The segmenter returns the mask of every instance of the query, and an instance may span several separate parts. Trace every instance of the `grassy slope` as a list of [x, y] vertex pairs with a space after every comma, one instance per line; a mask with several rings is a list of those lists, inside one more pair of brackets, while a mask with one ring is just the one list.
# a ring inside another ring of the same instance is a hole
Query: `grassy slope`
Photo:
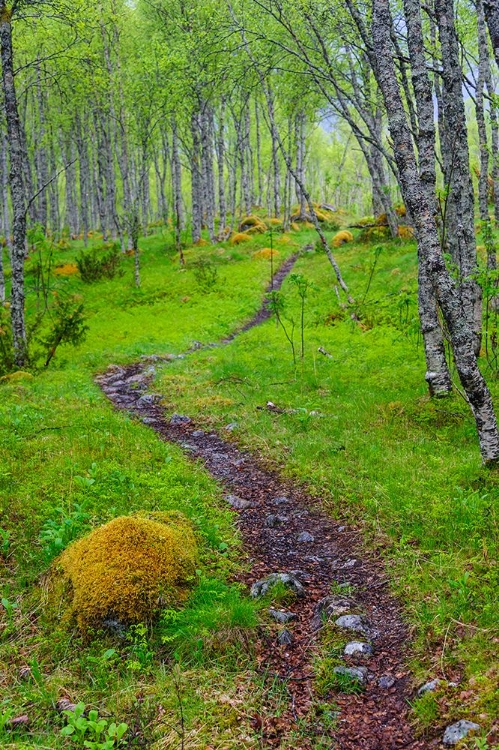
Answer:
[[[306, 305], [305, 358], [293, 367], [290, 347], [281, 329], [273, 321], [244, 335], [228, 348], [198, 354], [187, 361], [165, 366], [158, 382], [168, 404], [218, 427], [235, 419], [240, 425], [236, 439], [264, 454], [286, 472], [306, 482], [335, 516], [363, 527], [374, 544], [380, 544], [397, 592], [404, 599], [417, 644], [412, 666], [419, 679], [438, 676], [464, 680], [459, 688], [428, 697], [414, 706], [422, 724], [453, 718], [478, 717], [489, 728], [499, 709], [499, 694], [497, 690], [499, 617], [497, 608], [499, 491], [497, 474], [481, 468], [474, 426], [467, 407], [459, 396], [435, 403], [429, 401], [424, 381], [424, 356], [417, 332], [414, 247], [409, 244], [385, 245], [381, 251], [367, 297], [367, 281], [377, 253], [372, 246], [347, 246], [336, 254], [356, 299], [365, 301], [360, 307], [362, 323], [356, 323], [341, 311], [332, 289], [333, 281], [326, 259], [321, 254], [305, 255], [295, 268], [316, 284]], [[299, 302], [291, 279], [282, 289], [289, 306], [288, 316], [299, 323]], [[256, 409], [270, 400], [283, 408], [296, 408], [305, 410], [294, 415], [277, 415]], [[317, 353], [319, 345], [332, 354], [332, 360]], [[316, 409], [327, 416], [322, 418], [308, 414]], [[492, 391], [497, 395], [497, 382], [491, 380]]]
[[[294, 368], [287, 340], [273, 321], [249, 332], [224, 349], [200, 352], [162, 368], [156, 383], [169, 407], [215, 425], [238, 421], [237, 440], [262, 452], [283, 470], [308, 483], [334, 515], [361, 526], [387, 557], [396, 590], [404, 597], [417, 642], [413, 664], [418, 677], [464, 674], [463, 697], [451, 691], [415, 706], [422, 725], [447, 717], [470, 715], [488, 727], [498, 710], [497, 677], [497, 496], [497, 475], [481, 470], [474, 429], [465, 404], [458, 397], [432, 405], [425, 395], [423, 354], [417, 334], [415, 299], [415, 256], [412, 244], [386, 244], [379, 255], [367, 295], [367, 282], [377, 253], [372, 246], [349, 246], [338, 251], [338, 258], [357, 300], [362, 300], [362, 325], [351, 320], [335, 299], [332, 272], [322, 254], [306, 254], [295, 268], [315, 283], [306, 304], [305, 359]], [[252, 250], [269, 242], [264, 238], [255, 238], [251, 248], [188, 251], [188, 260], [211, 251], [219, 264], [219, 282], [212, 292], [200, 292], [191, 270], [179, 271], [173, 258], [164, 252], [161, 238], [143, 239], [143, 288], [136, 292], [131, 286], [131, 260], [123, 278], [86, 287], [73, 278], [59, 282], [83, 294], [90, 317], [89, 338], [79, 350], [62, 349], [52, 369], [33, 380], [1, 385], [0, 424], [1, 526], [10, 532], [12, 541], [6, 555], [4, 596], [19, 604], [1, 639], [5, 694], [16, 712], [29, 712], [32, 722], [31, 746], [60, 747], [56, 715], [46, 710], [63, 691], [131, 724], [154, 723], [158, 704], [165, 709], [164, 735], [178, 729], [178, 701], [170, 670], [161, 667], [161, 658], [171, 660], [171, 648], [162, 648], [154, 659], [131, 642], [113, 656], [109, 679], [102, 642], [83, 648], [61, 631], [49, 632], [35, 614], [40, 605], [34, 583], [47, 565], [47, 551], [37, 539], [44, 521], [60, 519], [59, 506], [75, 521], [75, 533], [83, 532], [77, 504], [83, 502], [93, 524], [140, 507], [180, 508], [193, 517], [203, 537], [204, 571], [218, 582], [202, 582], [182, 639], [175, 646], [183, 650], [181, 678], [193, 747], [254, 746], [254, 734], [248, 722], [252, 709], [278, 712], [279, 690], [257, 685], [251, 655], [237, 647], [219, 650], [214, 633], [225, 628], [237, 641], [255, 616], [225, 582], [238, 557], [238, 539], [215, 485], [173, 447], [162, 445], [147, 429], [112, 411], [91, 381], [94, 373], [111, 362], [129, 361], [144, 353], [182, 351], [195, 340], [211, 341], [221, 337], [257, 309], [268, 272], [268, 263], [249, 260]], [[289, 316], [299, 321], [298, 297], [289, 279], [283, 289]], [[21, 684], [18, 667], [35, 659], [44, 677]], [[254, 408], [270, 400], [281, 406], [304, 409], [297, 414], [276, 416]], [[184, 661], [202, 630], [209, 654]], [[209, 609], [213, 598], [224, 604], [230, 622]], [[318, 345], [327, 348], [333, 359], [317, 354]], [[309, 416], [309, 410], [320, 410], [326, 417]], [[89, 679], [88, 664], [97, 664]], [[303, 233], [301, 244], [313, 237]]]
[[[15, 606], [10, 617], [3, 608], [0, 652], [3, 700], [0, 716], [29, 714], [30, 732], [0, 732], [1, 747], [61, 747], [69, 744], [58, 735], [63, 721], [52, 709], [61, 694], [97, 707], [103, 715], [125, 720], [145, 738], [145, 747], [158, 740], [158, 747], [168, 747], [179, 738], [179, 699], [170, 668], [175, 650], [180, 661], [179, 688], [185, 706], [187, 733], [193, 732], [192, 747], [255, 746], [255, 735], [249, 724], [253, 702], [258, 703], [267, 688], [258, 684], [250, 645], [244, 633], [256, 624], [254, 607], [243, 600], [237, 588], [225, 582], [242, 561], [237, 533], [217, 485], [174, 447], [161, 443], [149, 429], [112, 410], [93, 381], [93, 376], [111, 362], [126, 362], [151, 352], [183, 351], [195, 340], [209, 341], [224, 335], [258, 308], [267, 279], [267, 267], [251, 260], [251, 251], [265, 243], [262, 237], [254, 241], [251, 249], [226, 248], [215, 253], [221, 284], [214, 297], [199, 291], [193, 272], [179, 270], [177, 260], [164, 251], [164, 239], [153, 237], [142, 240], [143, 284], [140, 292], [132, 288], [132, 259], [126, 259], [124, 277], [87, 286], [74, 277], [58, 279], [55, 286], [84, 296], [90, 329], [86, 343], [77, 350], [62, 346], [52, 368], [33, 379], [14, 379], [0, 384], [0, 527], [8, 534], [2, 564], [2, 596]], [[201, 579], [187, 617], [174, 625], [181, 636], [170, 642], [172, 627], [168, 621], [145, 639], [139, 635], [124, 644], [99, 640], [88, 645], [44, 618], [44, 586], [37, 586], [54, 553], [53, 544], [39, 538], [48, 521], [57, 530], [69, 522], [68, 537], [81, 535], [90, 526], [139, 509], [180, 509], [192, 519], [199, 533], [202, 554]], [[23, 683], [19, 675], [20, 667], [31, 664], [34, 677]], [[60, 254], [60, 263], [71, 262], [75, 248]], [[203, 251], [191, 250], [185, 254], [189, 263]], [[117, 652], [106, 656], [109, 647]]]

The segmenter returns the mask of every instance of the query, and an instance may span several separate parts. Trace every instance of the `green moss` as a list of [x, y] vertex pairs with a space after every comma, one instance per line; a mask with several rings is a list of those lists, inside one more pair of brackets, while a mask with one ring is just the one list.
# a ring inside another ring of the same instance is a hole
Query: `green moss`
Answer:
[[197, 558], [197, 547], [193, 531], [187, 519], [178, 514], [158, 513], [119, 517], [96, 529], [87, 536], [71, 544], [54, 563], [56, 579], [59, 574], [67, 587], [67, 614], [74, 618], [82, 632], [87, 632], [89, 628], [99, 628], [106, 619], [115, 619], [126, 624], [150, 621], [161, 607], [176, 605], [185, 600], [189, 589], [195, 577], [195, 566]]

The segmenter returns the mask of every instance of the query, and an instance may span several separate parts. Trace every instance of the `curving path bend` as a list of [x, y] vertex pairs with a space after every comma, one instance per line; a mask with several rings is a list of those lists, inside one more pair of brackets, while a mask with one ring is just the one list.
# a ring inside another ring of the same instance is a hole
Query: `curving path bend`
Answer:
[[[124, 367], [113, 365], [95, 380], [116, 408], [128, 411], [153, 429], [161, 439], [181, 445], [193, 460], [198, 460], [223, 486], [226, 498], [238, 514], [238, 526], [250, 559], [251, 571], [242, 579], [249, 587], [273, 573], [290, 573], [304, 587], [304, 595], [297, 598], [289, 607], [297, 617], [285, 625], [275, 624], [259, 646], [262, 671], [285, 682], [290, 699], [287, 711], [278, 720], [266, 719], [260, 727], [263, 747], [280, 747], [299, 719], [308, 721], [310, 740], [303, 748], [313, 748], [323, 732], [320, 722], [309, 719], [313, 696], [313, 676], [312, 661], [325, 623], [349, 614], [360, 614], [363, 632], [344, 630], [349, 641], [364, 641], [373, 645], [370, 657], [344, 656], [345, 667], [364, 667], [365, 690], [360, 694], [335, 694], [334, 701], [340, 711], [337, 724], [331, 736], [331, 748], [350, 750], [389, 750], [393, 748], [423, 749], [438, 746], [438, 741], [415, 739], [410, 722], [408, 702], [414, 693], [405, 661], [408, 639], [399, 604], [388, 591], [386, 573], [378, 557], [362, 548], [357, 533], [335, 522], [321, 510], [320, 503], [304, 491], [266, 468], [258, 457], [239, 450], [235, 443], [198, 427], [193, 420], [167, 415], [155, 396], [146, 392], [154, 376], [154, 363], [175, 359], [178, 355], [143, 357], [140, 362]], [[229, 344], [236, 337], [271, 317], [268, 301], [264, 299], [261, 308], [252, 319], [218, 344], [196, 345], [185, 354], [204, 348]], [[283, 263], [274, 278], [273, 289], [278, 290], [298, 259], [297, 253]], [[336, 591], [355, 592], [346, 596], [330, 596], [333, 583]]]

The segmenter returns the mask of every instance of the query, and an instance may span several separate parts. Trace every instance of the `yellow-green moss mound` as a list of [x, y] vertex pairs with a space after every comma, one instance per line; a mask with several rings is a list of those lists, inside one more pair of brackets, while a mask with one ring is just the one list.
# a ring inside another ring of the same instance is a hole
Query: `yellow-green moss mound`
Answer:
[[333, 238], [333, 247], [339, 247], [343, 244], [351, 242], [354, 240], [352, 233], [347, 230], [342, 230], [336, 234]]
[[180, 513], [151, 513], [125, 517], [119, 517], [96, 529], [87, 536], [71, 544], [55, 562], [53, 580], [69, 618], [74, 620], [83, 632], [91, 628], [101, 628], [107, 619], [125, 624], [150, 621], [162, 607], [176, 605], [185, 599], [194, 580], [197, 555], [196, 541], [189, 521]]

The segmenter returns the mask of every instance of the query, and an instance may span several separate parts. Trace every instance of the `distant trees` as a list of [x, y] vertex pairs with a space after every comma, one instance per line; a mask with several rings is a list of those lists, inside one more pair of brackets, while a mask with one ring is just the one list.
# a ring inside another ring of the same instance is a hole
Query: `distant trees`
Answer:
[[[16, 365], [22, 367], [28, 359], [23, 285], [27, 226], [38, 224], [49, 235], [62, 234], [87, 240], [91, 229], [135, 252], [137, 286], [141, 280], [136, 227], [169, 226], [182, 264], [185, 231], [198, 243], [204, 229], [212, 242], [226, 238], [257, 205], [288, 225], [292, 219], [313, 222], [347, 301], [352, 300], [311, 200], [358, 202], [360, 193], [369, 194], [369, 209], [383, 217], [392, 237], [398, 236], [397, 196], [401, 195], [417, 234], [419, 265], [419, 307], [430, 395], [444, 396], [452, 389], [444, 338], [448, 338], [461, 381], [477, 421], [484, 460], [495, 460], [498, 449], [494, 415], [487, 389], [475, 361], [481, 346], [482, 305], [476, 244], [474, 174], [470, 167], [470, 139], [463, 87], [473, 96], [478, 137], [478, 203], [490, 271], [498, 267], [489, 211], [490, 185], [494, 188], [495, 220], [499, 219], [499, 125], [491, 64], [491, 49], [499, 62], [499, 14], [495, 2], [478, 0], [455, 7], [452, 0], [403, 0], [401, 5], [391, 0], [314, 0], [226, 0], [140, 0], [133, 5], [124, 0], [101, 0], [97, 3], [24, 0], [0, 0], [0, 32], [4, 117], [0, 124], [0, 223], [11, 258], [11, 313]], [[317, 122], [327, 119], [335, 146], [324, 137], [312, 153], [310, 143], [320, 137]], [[0, 257], [0, 302], [5, 296], [3, 253]], [[345, 170], [356, 179], [343, 179]]]

